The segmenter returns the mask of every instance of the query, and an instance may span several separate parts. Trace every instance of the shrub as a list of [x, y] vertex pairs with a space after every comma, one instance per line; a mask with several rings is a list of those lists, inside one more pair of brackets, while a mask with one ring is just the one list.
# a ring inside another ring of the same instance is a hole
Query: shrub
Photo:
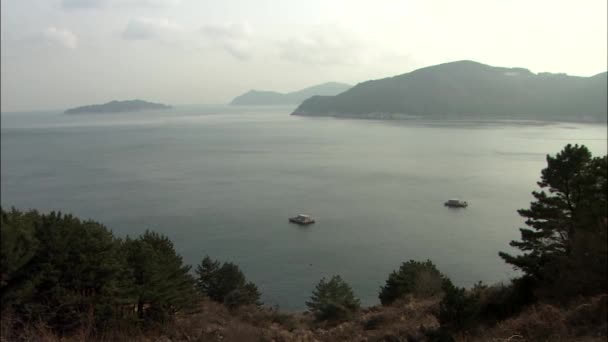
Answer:
[[479, 313], [479, 298], [478, 291], [467, 292], [466, 289], [454, 286], [450, 280], [446, 278], [443, 282], [442, 287], [444, 293], [444, 297], [440, 303], [439, 315], [438, 319], [443, 330], [452, 331], [459, 331], [471, 327], [478, 317]]
[[583, 335], [587, 334], [599, 336], [604, 336], [608, 335], [608, 320], [606, 319], [608, 316], [608, 295], [604, 294], [593, 298], [589, 301], [578, 305], [567, 315], [567, 323], [576, 335]]
[[507, 320], [501, 323], [501, 328], [510, 334], [516, 332], [524, 339], [530, 341], [546, 341], [573, 340], [564, 337], [569, 335], [566, 320], [565, 310], [559, 308], [548, 304], [536, 304], [520, 315]]
[[366, 330], [374, 330], [379, 329], [379, 327], [387, 321], [387, 316], [382, 314], [378, 314], [371, 317], [365, 321], [363, 323], [363, 329]]
[[379, 298], [383, 305], [388, 305], [392, 303], [396, 300], [406, 295], [411, 294], [417, 297], [429, 297], [441, 293], [442, 282], [445, 276], [441, 274], [433, 263], [429, 260], [422, 262], [411, 260], [402, 264], [398, 271], [393, 271], [387, 280], [385, 286], [381, 287]]
[[284, 327], [289, 331], [293, 331], [298, 327], [298, 323], [293, 315], [285, 313], [280, 311], [278, 307], [271, 309], [270, 314], [270, 322], [278, 324]]
[[455, 342], [455, 340], [452, 336], [447, 330], [440, 328], [429, 328], [422, 326], [420, 328], [420, 333], [427, 339], [420, 339], [418, 340], [433, 342]]
[[327, 282], [324, 277], [317, 285], [311, 297], [311, 301], [306, 303], [307, 307], [315, 316], [317, 320], [343, 320], [348, 318], [360, 308], [360, 300], [355, 297], [351, 288], [339, 275], [335, 275]]
[[510, 284], [506, 285], [502, 284], [481, 287], [477, 286], [473, 290], [479, 298], [479, 318], [487, 323], [494, 323], [516, 315], [533, 302], [532, 291], [528, 278], [517, 278]]

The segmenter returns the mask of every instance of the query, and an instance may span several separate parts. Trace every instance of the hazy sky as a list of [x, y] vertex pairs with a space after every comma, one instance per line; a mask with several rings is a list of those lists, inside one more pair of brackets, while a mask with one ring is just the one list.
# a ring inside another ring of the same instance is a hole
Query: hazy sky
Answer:
[[327, 81], [354, 83], [408, 72], [420, 67], [456, 60], [469, 59], [496, 66], [525, 67], [535, 72], [547, 71], [590, 76], [607, 70], [607, 0], [452, 1], [340, 0], [217, 0], [1, 0], [1, 111], [57, 109], [118, 99], [138, 98], [173, 104], [222, 103], [251, 88], [282, 91], [290, 91]]

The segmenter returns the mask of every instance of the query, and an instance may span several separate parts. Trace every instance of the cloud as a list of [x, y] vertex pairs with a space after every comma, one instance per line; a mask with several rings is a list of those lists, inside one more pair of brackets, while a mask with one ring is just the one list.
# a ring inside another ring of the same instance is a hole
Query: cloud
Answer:
[[172, 41], [178, 38], [178, 36], [183, 32], [183, 28], [179, 25], [167, 19], [161, 18], [135, 18], [130, 21], [123, 32], [122, 37], [127, 40], [155, 40]]
[[219, 39], [223, 39], [236, 40], [249, 38], [252, 35], [253, 31], [251, 27], [248, 23], [224, 23], [226, 24], [212, 25], [203, 26], [202, 30], [205, 34], [211, 37]]
[[243, 61], [248, 60], [252, 58], [253, 45], [251, 39], [253, 35], [253, 31], [249, 24], [245, 23], [231, 23], [211, 25], [204, 26], [200, 29], [196, 30], [184, 27], [167, 19], [161, 18], [136, 18], [130, 20], [122, 34], [123, 39], [131, 41], [153, 40], [173, 44], [189, 49], [220, 49], [229, 54], [238, 60]]
[[332, 27], [330, 28], [320, 28], [304, 35], [293, 37], [278, 43], [281, 58], [288, 61], [305, 64], [324, 65], [338, 65], [342, 64], [347, 65], [358, 64], [364, 62], [368, 54], [366, 50], [370, 48], [363, 40], [362, 38], [339, 28]]
[[42, 34], [46, 41], [54, 44], [58, 44], [64, 47], [71, 49], [75, 49], [78, 43], [78, 39], [76, 35], [70, 31], [66, 29], [57, 28], [51, 26], [44, 30]]
[[181, 0], [126, 0], [122, 2], [127, 5], [145, 7], [166, 7], [179, 5], [181, 2]]
[[174, 6], [180, 4], [182, 0], [62, 0], [61, 7], [67, 10], [90, 9], [97, 9], [111, 7], [129, 6], [134, 7], [163, 7]]
[[95, 9], [105, 7], [112, 0], [63, 0], [61, 4], [62, 8], [70, 10], [75, 9]]
[[253, 47], [252, 41], [253, 31], [251, 27], [248, 23], [224, 23], [226, 24], [214, 25], [206, 25], [201, 30], [205, 37], [214, 45], [219, 47], [237, 59], [242, 61], [251, 59]]

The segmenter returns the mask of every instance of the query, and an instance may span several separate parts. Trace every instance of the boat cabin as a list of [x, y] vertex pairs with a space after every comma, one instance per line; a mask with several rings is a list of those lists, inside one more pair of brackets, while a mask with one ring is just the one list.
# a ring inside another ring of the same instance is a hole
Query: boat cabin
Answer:
[[457, 199], [449, 199], [448, 201], [444, 203], [445, 206], [450, 207], [460, 208], [464, 208], [468, 206], [468, 202]]
[[315, 223], [315, 220], [309, 215], [304, 214], [300, 214], [294, 217], [290, 218], [289, 217], [289, 222], [304, 225]]

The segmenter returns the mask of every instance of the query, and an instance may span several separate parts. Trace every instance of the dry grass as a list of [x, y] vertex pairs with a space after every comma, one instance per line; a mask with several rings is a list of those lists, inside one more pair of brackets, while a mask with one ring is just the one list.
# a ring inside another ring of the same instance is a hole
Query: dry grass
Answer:
[[420, 334], [420, 327], [433, 328], [438, 327], [438, 322], [433, 314], [438, 310], [439, 299], [435, 298], [428, 298], [415, 301], [411, 300], [403, 300], [395, 302], [393, 305], [385, 307], [378, 306], [369, 308], [361, 311], [356, 318], [350, 321], [346, 322], [334, 327], [320, 328], [313, 331], [316, 338], [320, 341], [378, 341], [391, 340], [395, 341], [418, 337]]
[[[196, 312], [178, 315], [173, 323], [156, 328], [149, 328], [139, 331], [113, 330], [100, 335], [94, 335], [86, 327], [71, 336], [62, 338], [55, 335], [43, 326], [31, 326], [17, 334], [22, 341], [67, 342], [85, 341], [100, 342], [104, 341], [161, 342], [212, 341], [232, 342], [251, 341], [269, 342], [358, 341], [379, 341], [388, 336], [405, 336], [416, 334], [421, 325], [433, 327], [438, 326], [433, 314], [438, 302], [437, 298], [418, 301], [401, 301], [390, 307], [373, 307], [362, 310], [351, 320], [337, 324], [315, 322], [311, 315], [304, 313], [291, 314], [268, 308], [243, 307], [231, 312], [223, 305], [210, 301], [203, 301]], [[13, 341], [9, 334], [16, 331], [7, 316], [2, 318], [3, 337], [7, 331], [6, 337], [2, 341]]]
[[[173, 323], [143, 330], [116, 329], [97, 335], [89, 328], [85, 327], [71, 336], [61, 338], [53, 334], [48, 328], [41, 324], [29, 326], [25, 329], [19, 329], [20, 322], [12, 321], [10, 313], [2, 315], [0, 341], [72, 342], [91, 341], [167, 342], [206, 341], [239, 342], [243, 341], [278, 342], [367, 341], [371, 342], [390, 341], [425, 341], [420, 328], [433, 329], [439, 327], [435, 315], [438, 310], [439, 298], [414, 299], [408, 298], [386, 307], [379, 306], [363, 309], [351, 320], [337, 324], [315, 322], [312, 316], [304, 313], [291, 314], [268, 308], [243, 307], [231, 312], [223, 305], [210, 301], [203, 301], [195, 312], [178, 315]], [[456, 341], [516, 341], [605, 341], [607, 333], [608, 296], [604, 295], [581, 301], [565, 309], [545, 304], [539, 304], [529, 308], [516, 317], [503, 321], [490, 328], [481, 328], [473, 333], [456, 335]]]
[[592, 341], [606, 341], [608, 330], [607, 326], [608, 314], [608, 295], [603, 295], [580, 301], [567, 308], [559, 308], [553, 305], [541, 304], [534, 305], [517, 316], [498, 323], [495, 327], [479, 332], [475, 338], [460, 336], [458, 341]]

